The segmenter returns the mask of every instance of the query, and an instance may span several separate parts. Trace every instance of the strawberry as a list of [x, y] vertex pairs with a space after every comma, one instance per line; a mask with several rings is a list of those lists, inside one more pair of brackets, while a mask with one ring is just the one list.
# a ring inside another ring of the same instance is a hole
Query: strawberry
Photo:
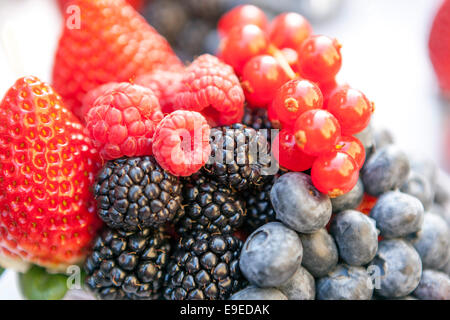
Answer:
[[88, 248], [100, 225], [96, 212], [95, 201], [89, 189], [93, 182], [100, 164], [97, 151], [93, 148], [85, 130], [75, 116], [64, 107], [61, 97], [48, 85], [33, 77], [20, 78], [9, 90], [0, 105], [0, 193], [0, 261], [22, 260], [50, 268], [59, 269], [82, 261]]
[[[133, 6], [134, 9], [139, 11], [140, 10], [142, 9], [145, 3], [145, 0], [127, 0], [128, 3]], [[63, 11], [70, 2], [72, 0], [57, 0], [58, 5], [61, 11]]]
[[129, 5], [123, 0], [74, 0], [70, 3], [79, 6], [80, 20], [80, 28], [65, 22], [55, 58], [53, 70], [53, 83], [55, 90], [61, 94], [68, 108], [81, 118], [81, 107], [83, 98], [86, 93], [102, 84], [110, 82], [127, 82], [142, 74], [149, 73], [157, 69], [174, 69], [181, 68], [182, 64], [173, 52], [167, 41], [160, 35]]
[[448, 58], [450, 55], [450, 0], [445, 0], [436, 15], [433, 22], [429, 38], [429, 55], [439, 82], [441, 89], [448, 95], [450, 95], [450, 61]]

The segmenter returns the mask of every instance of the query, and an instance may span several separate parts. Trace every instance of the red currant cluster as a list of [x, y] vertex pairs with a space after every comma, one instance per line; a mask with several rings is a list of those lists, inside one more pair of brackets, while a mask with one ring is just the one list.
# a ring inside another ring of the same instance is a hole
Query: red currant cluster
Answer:
[[342, 58], [338, 41], [323, 35], [314, 35], [310, 24], [304, 17], [296, 13], [282, 13], [269, 22], [263, 11], [253, 5], [243, 5], [235, 8], [223, 16], [219, 22], [218, 29], [222, 38], [218, 54], [223, 61], [232, 66], [240, 78], [248, 106], [268, 109], [268, 115], [275, 127], [282, 129], [273, 143], [274, 154], [281, 166], [294, 171], [304, 171], [310, 169], [312, 180], [318, 190], [333, 197], [339, 196], [351, 190], [355, 185], [365, 158], [365, 151], [361, 142], [353, 136], [367, 127], [374, 109], [373, 103], [369, 101], [363, 93], [347, 85], [338, 84], [335, 78], [341, 67]]

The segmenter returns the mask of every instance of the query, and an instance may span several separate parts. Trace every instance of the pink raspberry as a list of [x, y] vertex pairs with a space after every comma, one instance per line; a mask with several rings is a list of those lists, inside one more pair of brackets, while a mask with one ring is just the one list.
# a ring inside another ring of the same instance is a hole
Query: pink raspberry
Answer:
[[183, 75], [181, 88], [175, 99], [175, 108], [203, 112], [203, 110], [209, 107], [214, 110], [208, 110], [208, 114], [213, 116], [213, 122], [218, 125], [228, 125], [238, 122], [242, 119], [245, 97], [238, 78], [235, 74], [232, 67], [220, 61], [218, 58], [208, 54], [204, 54], [196, 59], [186, 69]]
[[121, 83], [113, 87], [114, 89], [105, 93], [97, 98], [85, 117], [87, 127], [96, 148], [100, 151], [100, 155], [106, 160], [116, 159], [125, 156], [140, 156], [152, 154], [152, 140], [157, 124], [162, 120], [163, 115], [157, 98], [150, 89], [128, 83]]
[[99, 86], [87, 92], [87, 94], [83, 97], [82, 104], [81, 113], [82, 121], [86, 121], [85, 120], [86, 115], [89, 110], [94, 104], [94, 103], [99, 96], [103, 95], [109, 91], [114, 90], [114, 88], [118, 86], [120, 83], [115, 82], [111, 82]]
[[182, 86], [181, 81], [183, 76], [181, 72], [173, 71], [157, 70], [151, 73], [139, 76], [134, 80], [134, 83], [150, 89], [153, 91], [158, 98], [163, 113], [169, 113], [175, 110], [174, 107], [175, 97], [177, 93], [181, 90]]
[[177, 176], [189, 176], [198, 171], [207, 161], [211, 152], [211, 147], [209, 142], [210, 134], [210, 128], [206, 120], [200, 113], [191, 111], [179, 110], [167, 115], [158, 125], [153, 140], [153, 153], [156, 160], [164, 169]]

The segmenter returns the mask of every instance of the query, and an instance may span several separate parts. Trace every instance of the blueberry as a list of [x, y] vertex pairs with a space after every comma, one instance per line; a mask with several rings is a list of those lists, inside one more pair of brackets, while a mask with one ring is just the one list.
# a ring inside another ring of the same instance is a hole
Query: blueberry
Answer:
[[438, 271], [432, 270], [424, 270], [419, 284], [414, 293], [416, 297], [422, 300], [450, 300], [450, 279], [448, 275], [444, 273]]
[[249, 282], [260, 287], [278, 287], [287, 281], [295, 272], [301, 263], [303, 251], [301, 241], [296, 233], [279, 222], [272, 222], [262, 226], [253, 232], [247, 239], [242, 249], [240, 257], [240, 269]]
[[272, 204], [276, 213], [276, 218], [281, 221], [289, 227], [301, 233], [311, 233], [326, 226], [331, 216], [332, 210], [331, 202], [328, 196], [319, 192], [313, 185], [310, 176], [303, 173], [290, 172], [281, 176], [274, 184], [271, 191], [270, 196]]
[[440, 204], [434, 203], [432, 207], [429, 212], [431, 212], [436, 214], [442, 218], [446, 222], [450, 229], [450, 201], [447, 202], [443, 204]]
[[412, 245], [406, 241], [399, 239], [385, 240], [380, 242], [377, 254], [369, 266], [370, 270], [373, 270], [373, 274], [375, 285], [375, 290], [378, 295], [388, 298], [396, 298], [406, 296], [410, 294], [415, 289], [419, 283], [422, 271], [422, 264], [419, 255]]
[[410, 161], [411, 171], [415, 172], [423, 176], [429, 183], [432, 189], [434, 190], [437, 181], [438, 169], [435, 163], [431, 160], [420, 157], [413, 155], [414, 156], [410, 156]]
[[314, 300], [315, 296], [315, 281], [313, 276], [303, 267], [299, 266], [299, 267], [292, 277], [284, 284], [277, 288], [290, 300]]
[[385, 146], [389, 145], [394, 144], [394, 139], [392, 133], [392, 132], [385, 128], [381, 128], [383, 129], [379, 129], [375, 130], [374, 134], [375, 146], [376, 149], [380, 149]]
[[239, 291], [231, 296], [229, 300], [288, 300], [286, 296], [282, 292], [277, 289], [273, 288], [260, 288], [253, 286], [248, 287]]
[[357, 183], [353, 189], [347, 193], [341, 196], [331, 199], [332, 205], [332, 212], [335, 213], [350, 209], [355, 209], [361, 202], [363, 198], [364, 194], [364, 189], [363, 184], [360, 178]]
[[354, 136], [359, 139], [363, 145], [365, 149], [366, 153], [366, 159], [369, 159], [370, 157], [373, 153], [375, 149], [375, 141], [373, 129], [371, 124], [369, 124], [364, 130]]
[[449, 202], [450, 200], [450, 178], [446, 173], [441, 170], [439, 170], [437, 174], [436, 180], [435, 193], [435, 202], [436, 202], [441, 205]]
[[406, 180], [408, 176], [410, 168], [409, 162], [406, 154], [397, 147], [393, 145], [388, 145], [375, 152], [368, 160], [362, 171], [362, 178], [365, 191], [371, 195], [377, 197], [386, 192], [401, 187]]
[[421, 201], [424, 208], [427, 210], [432, 206], [434, 198], [434, 191], [432, 186], [429, 180], [423, 175], [413, 171], [409, 175], [407, 181], [402, 185], [401, 190], [403, 192], [411, 195], [415, 197]]
[[340, 256], [345, 263], [355, 266], [361, 266], [370, 262], [374, 257], [378, 248], [378, 232], [375, 225], [375, 221], [362, 213], [354, 210], [347, 210], [336, 214], [332, 221], [331, 225], [330, 232], [334, 237], [336, 241]]
[[403, 237], [420, 230], [423, 222], [424, 210], [422, 203], [416, 198], [410, 195], [397, 191], [391, 191], [382, 195], [375, 204], [370, 213], [370, 217], [374, 219], [381, 235], [385, 238], [392, 238]]
[[343, 264], [339, 264], [326, 276], [317, 280], [316, 291], [316, 296], [318, 300], [370, 300], [372, 297], [373, 291], [370, 277], [365, 268], [350, 266]]
[[446, 264], [449, 258], [449, 249], [450, 244], [449, 229], [445, 221], [437, 215], [432, 213], [426, 213], [424, 219], [421, 231], [408, 237], [408, 239], [413, 245], [421, 257], [424, 269], [440, 269]]
[[303, 254], [302, 265], [315, 277], [322, 277], [328, 274], [338, 263], [338, 252], [336, 244], [332, 236], [328, 234], [327, 230], [323, 228], [311, 234], [300, 234], [300, 238], [303, 246]]
[[445, 273], [450, 276], [450, 246], [449, 248], [449, 258], [447, 262], [447, 263], [439, 270]]

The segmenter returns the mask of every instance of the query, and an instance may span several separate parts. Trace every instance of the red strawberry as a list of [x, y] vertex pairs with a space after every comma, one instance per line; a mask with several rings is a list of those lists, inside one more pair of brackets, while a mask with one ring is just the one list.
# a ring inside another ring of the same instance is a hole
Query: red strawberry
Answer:
[[[127, 0], [127, 2], [131, 5], [132, 5], [135, 10], [140, 10], [144, 6], [145, 0]], [[57, 0], [60, 10], [63, 11], [70, 2], [72, 0]]]
[[123, 0], [75, 0], [71, 2], [79, 7], [80, 19], [80, 27], [76, 29], [76, 24], [72, 25], [67, 21], [57, 49], [53, 71], [53, 83], [55, 88], [62, 96], [67, 106], [77, 115], [81, 118], [81, 103], [86, 92], [108, 82], [126, 82], [139, 75], [149, 73], [157, 69], [177, 69], [183, 65], [173, 52], [167, 41], [160, 35], [129, 5]]
[[439, 84], [444, 93], [450, 94], [450, 58], [449, 60], [450, 52], [450, 0], [445, 0], [436, 15], [433, 23], [429, 39], [429, 55], [439, 82]]
[[82, 261], [86, 251], [100, 224], [96, 214], [95, 201], [89, 190], [99, 166], [99, 158], [84, 129], [73, 114], [64, 107], [61, 97], [48, 85], [33, 77], [20, 78], [7, 93], [0, 105], [0, 193], [0, 262], [6, 259], [21, 260], [52, 268], [59, 268]]

